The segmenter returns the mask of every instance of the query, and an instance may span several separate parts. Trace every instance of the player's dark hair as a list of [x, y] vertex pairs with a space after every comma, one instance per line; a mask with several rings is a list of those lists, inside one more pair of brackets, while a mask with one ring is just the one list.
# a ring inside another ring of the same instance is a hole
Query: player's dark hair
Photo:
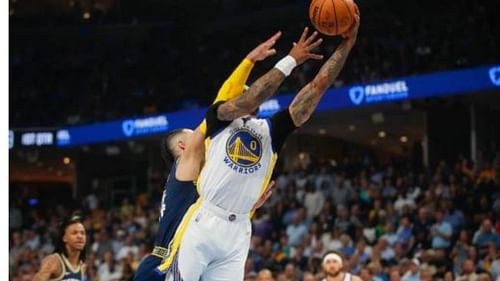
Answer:
[[[64, 235], [67, 228], [68, 227], [73, 224], [79, 223], [83, 225], [82, 219], [81, 217], [78, 213], [74, 213], [74, 214], [60, 222], [58, 231], [58, 235], [57, 239], [55, 243], [55, 248], [54, 253], [63, 254], [67, 257], [68, 257], [68, 255], [65, 243], [63, 240]], [[86, 252], [85, 248], [81, 251], [79, 259], [84, 262], [86, 258]]]
[[161, 156], [165, 163], [166, 164], [173, 162], [176, 157], [174, 153], [173, 149], [171, 149], [171, 143], [174, 138], [179, 134], [183, 133], [184, 129], [175, 129], [170, 132], [163, 137], [160, 144], [160, 150]]

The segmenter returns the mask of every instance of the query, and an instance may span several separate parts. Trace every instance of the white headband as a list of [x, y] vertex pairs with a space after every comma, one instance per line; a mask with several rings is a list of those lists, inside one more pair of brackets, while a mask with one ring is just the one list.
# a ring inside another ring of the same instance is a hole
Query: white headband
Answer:
[[343, 265], [343, 261], [341, 256], [335, 253], [330, 253], [326, 255], [323, 260], [323, 264], [327, 262], [325, 261], [331, 260], [335, 260], [341, 265]]

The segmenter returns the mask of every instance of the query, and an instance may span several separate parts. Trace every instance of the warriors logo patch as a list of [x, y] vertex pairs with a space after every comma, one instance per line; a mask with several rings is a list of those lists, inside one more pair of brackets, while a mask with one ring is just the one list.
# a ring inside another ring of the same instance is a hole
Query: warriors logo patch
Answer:
[[255, 136], [249, 131], [245, 129], [241, 129], [234, 132], [229, 138], [226, 144], [226, 153], [228, 158], [235, 164], [241, 167], [250, 167], [256, 165], [260, 161], [262, 154], [262, 147], [261, 140]]

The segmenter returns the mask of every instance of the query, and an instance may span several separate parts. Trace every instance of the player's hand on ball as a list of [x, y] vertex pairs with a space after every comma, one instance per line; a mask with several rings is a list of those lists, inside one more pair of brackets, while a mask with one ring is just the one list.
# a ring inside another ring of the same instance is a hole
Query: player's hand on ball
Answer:
[[322, 43], [322, 39], [320, 38], [316, 40], [318, 34], [315, 30], [309, 37], [308, 33], [309, 29], [306, 26], [298, 42], [294, 43], [294, 45], [289, 54], [291, 56], [296, 60], [297, 65], [299, 65], [310, 59], [320, 60], [323, 59], [323, 55], [312, 53], [312, 51], [316, 48]]
[[357, 4], [355, 7], [356, 7], [354, 18], [354, 22], [351, 28], [346, 32], [342, 34], [342, 36], [346, 42], [347, 43], [352, 47], [355, 43], [357, 38], [358, 31], [360, 23], [360, 16], [358, 6], [357, 8]]
[[247, 55], [247, 59], [248, 59], [253, 62], [261, 61], [272, 55], [276, 54], [276, 50], [273, 47], [278, 39], [279, 39], [281, 35], [280, 31], [274, 34], [274, 35], [264, 42], [259, 45], [254, 49]]

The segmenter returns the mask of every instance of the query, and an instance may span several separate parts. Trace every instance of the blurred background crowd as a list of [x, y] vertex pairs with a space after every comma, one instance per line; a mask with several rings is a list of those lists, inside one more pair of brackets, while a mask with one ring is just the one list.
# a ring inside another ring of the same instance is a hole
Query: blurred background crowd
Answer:
[[[458, 157], [456, 162], [447, 164], [443, 161], [433, 170], [413, 170], [403, 161], [393, 161], [387, 165], [379, 165], [369, 158], [347, 159], [335, 166], [329, 162], [303, 155], [297, 158], [291, 170], [275, 174], [276, 185], [273, 195], [265, 205], [257, 211], [253, 220], [252, 244], [246, 266], [246, 280], [259, 280], [257, 274], [265, 275], [265, 269], [270, 270], [276, 280], [319, 280], [322, 255], [328, 250], [340, 250], [348, 261], [346, 268], [366, 281], [461, 280], [500, 280], [500, 154], [493, 154], [483, 163], [472, 165], [466, 159]], [[135, 202], [126, 200], [114, 208], [105, 208], [98, 191], [88, 194], [70, 208], [61, 206], [44, 208], [29, 206], [29, 194], [14, 193], [10, 209], [10, 263], [12, 280], [29, 280], [38, 269], [41, 258], [53, 251], [58, 220], [74, 210], [82, 210], [87, 234], [88, 253], [86, 264], [90, 280], [129, 280], [142, 258], [151, 251], [158, 223], [160, 188], [154, 194], [140, 194]]]

